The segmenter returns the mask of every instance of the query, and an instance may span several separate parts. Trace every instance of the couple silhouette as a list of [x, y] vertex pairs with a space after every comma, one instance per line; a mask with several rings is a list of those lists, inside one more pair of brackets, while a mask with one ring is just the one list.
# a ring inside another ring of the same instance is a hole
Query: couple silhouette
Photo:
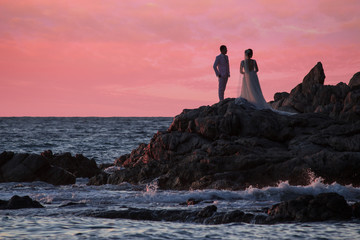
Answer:
[[[243, 76], [242, 81], [241, 93], [236, 100], [237, 104], [246, 101], [253, 105], [258, 109], [267, 109], [272, 107], [265, 100], [260, 86], [258, 77], [257, 73], [259, 70], [256, 60], [252, 59], [253, 53], [252, 49], [247, 49], [244, 53], [244, 60], [241, 61], [240, 66], [240, 72]], [[227, 55], [227, 47], [224, 45], [220, 45], [220, 51], [221, 53], [217, 56], [213, 65], [213, 68], [218, 79], [219, 86], [218, 87], [218, 93], [220, 101], [224, 100], [224, 94], [228, 80], [230, 74], [229, 59]]]

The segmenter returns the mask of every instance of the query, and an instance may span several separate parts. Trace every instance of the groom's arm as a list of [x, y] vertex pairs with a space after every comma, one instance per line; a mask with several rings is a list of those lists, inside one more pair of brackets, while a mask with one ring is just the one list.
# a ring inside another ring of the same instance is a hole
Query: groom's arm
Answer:
[[230, 77], [230, 68], [229, 59], [227, 62], [228, 73], [228, 77]]
[[213, 65], [213, 69], [214, 69], [216, 76], [220, 77], [220, 72], [218, 71], [219, 59], [217, 56]]

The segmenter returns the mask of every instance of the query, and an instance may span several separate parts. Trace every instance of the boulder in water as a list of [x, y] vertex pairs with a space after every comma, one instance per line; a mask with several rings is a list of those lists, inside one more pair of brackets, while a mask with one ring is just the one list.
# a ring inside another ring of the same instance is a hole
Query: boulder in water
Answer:
[[94, 159], [89, 159], [85, 157], [81, 154], [77, 154], [74, 156], [71, 155], [71, 153], [53, 154], [51, 150], [44, 151], [41, 155], [47, 159], [51, 165], [59, 167], [73, 174], [75, 177], [80, 178], [90, 178], [100, 173], [101, 172], [96, 163]]
[[352, 210], [345, 200], [344, 197], [336, 193], [323, 193], [316, 196], [309, 195], [301, 196], [294, 200], [283, 202], [274, 206], [268, 210], [269, 217], [266, 221], [270, 222], [297, 221], [304, 222], [315, 221], [338, 220], [347, 220], [351, 219], [352, 215]]
[[40, 155], [34, 154], [20, 153], [6, 152], [6, 151], [0, 154], [0, 182], [22, 182], [43, 181], [51, 184], [58, 185], [62, 185], [71, 184], [75, 183], [75, 176], [63, 169], [50, 164], [47, 159]]
[[21, 197], [16, 195], [15, 195], [8, 201], [0, 200], [0, 209], [13, 209], [32, 208], [43, 208], [43, 206], [38, 202], [33, 200], [28, 196]]

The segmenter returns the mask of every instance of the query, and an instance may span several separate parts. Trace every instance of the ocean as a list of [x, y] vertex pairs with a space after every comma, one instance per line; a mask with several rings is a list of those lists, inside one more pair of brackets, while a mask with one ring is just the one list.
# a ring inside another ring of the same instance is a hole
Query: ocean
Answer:
[[[275, 187], [256, 188], [250, 187], [242, 191], [209, 190], [186, 191], [165, 191], [158, 189], [155, 184], [136, 186], [126, 183], [118, 185], [87, 186], [88, 179], [79, 178], [75, 184], [66, 186], [55, 186], [43, 182], [21, 183], [0, 183], [0, 200], [9, 200], [13, 195], [28, 196], [40, 202], [45, 208], [39, 209], [0, 210], [0, 239], [360, 239], [360, 220], [354, 220], [345, 222], [339, 221], [275, 224], [269, 225], [237, 223], [216, 225], [159, 221], [161, 222], [86, 217], [86, 213], [95, 211], [119, 210], [128, 208], [165, 209], [182, 209], [187, 210], [203, 208], [211, 203], [216, 205], [219, 211], [225, 211], [239, 209], [245, 212], [257, 213], [265, 207], [306, 194], [316, 194], [328, 192], [336, 192], [343, 196], [349, 203], [360, 202], [360, 188], [336, 184], [324, 184], [321, 178], [316, 178], [307, 186], [291, 186], [286, 182], [281, 182]], [[50, 149], [54, 154], [68, 152], [73, 155], [80, 153], [89, 158], [94, 158], [97, 163], [111, 163], [121, 155], [129, 153], [141, 143], [148, 143], [157, 130], [164, 131], [170, 126], [173, 118], [145, 118], [117, 117], [109, 118], [87, 117], [50, 117], [46, 118], [30, 117], [20, 117], [16, 118], [0, 118], [0, 151], [11, 151], [19, 153], [39, 153]], [[199, 204], [190, 206], [180, 204], [191, 198], [205, 200]]]

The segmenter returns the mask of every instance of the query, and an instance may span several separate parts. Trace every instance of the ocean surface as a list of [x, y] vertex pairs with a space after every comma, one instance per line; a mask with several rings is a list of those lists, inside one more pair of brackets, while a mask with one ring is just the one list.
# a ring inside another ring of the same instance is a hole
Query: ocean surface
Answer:
[[[346, 222], [334, 221], [315, 223], [302, 223], [263, 225], [238, 223], [234, 224], [211, 225], [187, 223], [141, 221], [118, 219], [104, 219], [92, 217], [84, 217], [85, 213], [96, 211], [119, 210], [126, 208], [167, 209], [200, 209], [212, 203], [216, 205], [219, 211], [225, 211], [239, 209], [246, 212], [255, 212], [284, 200], [288, 200], [303, 194], [317, 194], [325, 192], [336, 192], [344, 196], [349, 203], [360, 201], [360, 189], [335, 183], [329, 185], [322, 183], [321, 178], [314, 177], [312, 183], [307, 186], [291, 186], [286, 182], [279, 183], [277, 187], [268, 187], [260, 189], [251, 187], [243, 191], [204, 190], [200, 191], [160, 191], [155, 184], [136, 186], [125, 183], [120, 185], [86, 186], [88, 179], [77, 179], [76, 184], [67, 186], [54, 186], [43, 182], [23, 183], [0, 183], [0, 199], [7, 200], [14, 195], [23, 196], [27, 195], [41, 203], [46, 208], [40, 209], [0, 210], [0, 239], [360, 239], [360, 221], [356, 220]], [[38, 154], [49, 149], [56, 153], [70, 152], [74, 155], [80, 153], [89, 158], [94, 158], [97, 163], [111, 163], [121, 155], [129, 153], [141, 143], [148, 143], [153, 135], [159, 130], [166, 130], [172, 122], [171, 118], [25, 118], [0, 118], [0, 151], [8, 151], [34, 153]], [[208, 200], [197, 205], [191, 206], [179, 205], [190, 198]]]

